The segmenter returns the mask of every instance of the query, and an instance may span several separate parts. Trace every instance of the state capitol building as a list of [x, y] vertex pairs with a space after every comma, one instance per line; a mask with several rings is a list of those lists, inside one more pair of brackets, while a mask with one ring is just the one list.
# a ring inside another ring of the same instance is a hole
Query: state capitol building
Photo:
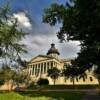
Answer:
[[[30, 74], [32, 81], [36, 81], [34, 82], [38, 81], [39, 78], [44, 78], [49, 80], [49, 84], [51, 85], [53, 84], [53, 80], [49, 77], [48, 78], [47, 73], [48, 69], [50, 69], [54, 67], [56, 67], [60, 70], [62, 70], [66, 64], [70, 64], [70, 61], [72, 60], [66, 59], [62, 59], [59, 57], [60, 53], [59, 52], [57, 48], [56, 50], [55, 44], [52, 43], [51, 46], [46, 55], [38, 55], [30, 60], [27, 70], [29, 76]], [[88, 84], [98, 84], [98, 80], [94, 77], [92, 71], [91, 72], [87, 71], [87, 78], [85, 79], [81, 79], [75, 80], [75, 84], [85, 84], [83, 85]], [[61, 76], [56, 80], [56, 84], [59, 85], [69, 85], [73, 84], [71, 79], [64, 80], [66, 79], [62, 76]]]

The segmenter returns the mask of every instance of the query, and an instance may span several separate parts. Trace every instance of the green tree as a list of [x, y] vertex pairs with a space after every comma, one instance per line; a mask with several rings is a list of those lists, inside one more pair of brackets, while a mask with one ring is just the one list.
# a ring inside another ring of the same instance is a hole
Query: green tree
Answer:
[[97, 65], [95, 66], [100, 67], [100, 34], [99, 36], [100, 30], [100, 1], [98, 0], [70, 0], [70, 2], [68, 2], [64, 5], [57, 4], [55, 3], [51, 5], [51, 7], [44, 10], [43, 21], [43, 22], [48, 23], [51, 25], [56, 25], [54, 24], [59, 23], [63, 26], [60, 27], [60, 31], [57, 34], [58, 37], [61, 41], [68, 40], [80, 41], [81, 50], [80, 51], [78, 54], [77, 60], [76, 60], [79, 67], [80, 65], [82, 71], [86, 72], [84, 71], [93, 67], [93, 65]]
[[26, 49], [25, 51], [25, 46], [24, 44], [20, 44], [19, 42], [26, 34], [24, 31], [23, 33], [21, 29], [18, 29], [17, 20], [18, 19], [16, 19], [12, 17], [11, 18], [9, 7], [9, 5], [6, 5], [0, 8], [0, 58], [2, 61], [4, 63], [8, 65], [9, 63], [9, 65], [13, 63], [13, 62], [17, 62], [17, 60], [19, 57], [21, 53], [27, 53]]
[[16, 72], [9, 67], [7, 66], [4, 67], [3, 66], [0, 72], [0, 80], [3, 80], [3, 84], [2, 85], [6, 83], [7, 83], [8, 89], [9, 91], [12, 90], [12, 89], [14, 85], [14, 80], [16, 73]]
[[[78, 67], [80, 66], [77, 66], [77, 64], [75, 60], [71, 60], [71, 64], [68, 64], [64, 65], [64, 70], [63, 68], [62, 75], [66, 78], [64, 79], [68, 79], [72, 80], [73, 84], [73, 89], [75, 86], [75, 80], [79, 80], [80, 78], [84, 78], [85, 79], [87, 77], [86, 72], [85, 72]], [[82, 73], [82, 71], [83, 71], [83, 72]]]
[[72, 67], [71, 65], [67, 65], [66, 68], [64, 68], [62, 73], [65, 78], [65, 79], [69, 79], [72, 80], [73, 84], [73, 88], [75, 84], [75, 78], [79, 77], [78, 76], [77, 73], [76, 68]]
[[23, 84], [23, 85], [28, 86], [31, 79], [30, 76], [28, 76], [26, 72], [22, 71], [23, 72], [19, 71], [21, 72], [16, 72], [16, 74], [14, 78], [14, 80], [17, 86], [18, 87]]
[[99, 85], [100, 87], [100, 71], [99, 66], [98, 68], [94, 70], [94, 76], [98, 79]]
[[27, 74], [28, 73], [25, 73], [23, 69], [13, 69], [7, 66], [3, 66], [1, 70], [0, 71], [0, 77], [1, 85], [4, 85], [6, 82], [8, 85], [8, 89], [10, 92], [13, 88], [13, 86], [17, 86], [18, 87], [23, 84], [26, 86], [29, 84], [30, 78]]
[[47, 76], [51, 77], [53, 79], [54, 83], [55, 86], [56, 81], [60, 75], [60, 70], [55, 67], [53, 67], [53, 68], [48, 70], [48, 75]]

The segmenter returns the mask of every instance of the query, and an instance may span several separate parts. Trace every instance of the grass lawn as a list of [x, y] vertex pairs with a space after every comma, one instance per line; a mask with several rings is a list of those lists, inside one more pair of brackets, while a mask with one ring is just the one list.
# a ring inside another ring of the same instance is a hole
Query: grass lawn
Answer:
[[75, 92], [34, 92], [30, 91], [28, 92], [22, 92], [18, 93], [14, 92], [7, 92], [9, 93], [5, 92], [6, 93], [0, 92], [0, 100], [81, 100], [83, 98], [84, 94], [85, 93]]

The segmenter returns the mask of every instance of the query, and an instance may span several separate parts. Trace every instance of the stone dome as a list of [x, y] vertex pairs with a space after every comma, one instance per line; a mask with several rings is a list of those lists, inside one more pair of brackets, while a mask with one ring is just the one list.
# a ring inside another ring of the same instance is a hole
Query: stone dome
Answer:
[[59, 55], [60, 54], [58, 50], [58, 49], [55, 48], [55, 44], [53, 42], [51, 45], [51, 48], [48, 50], [47, 55], [54, 53], [52, 54], [58, 54]]

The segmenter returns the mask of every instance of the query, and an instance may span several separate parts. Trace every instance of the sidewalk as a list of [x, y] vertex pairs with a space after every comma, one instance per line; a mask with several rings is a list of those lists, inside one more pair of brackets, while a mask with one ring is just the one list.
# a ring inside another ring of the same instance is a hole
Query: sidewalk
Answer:
[[100, 91], [88, 91], [87, 90], [86, 95], [82, 100], [100, 100]]

